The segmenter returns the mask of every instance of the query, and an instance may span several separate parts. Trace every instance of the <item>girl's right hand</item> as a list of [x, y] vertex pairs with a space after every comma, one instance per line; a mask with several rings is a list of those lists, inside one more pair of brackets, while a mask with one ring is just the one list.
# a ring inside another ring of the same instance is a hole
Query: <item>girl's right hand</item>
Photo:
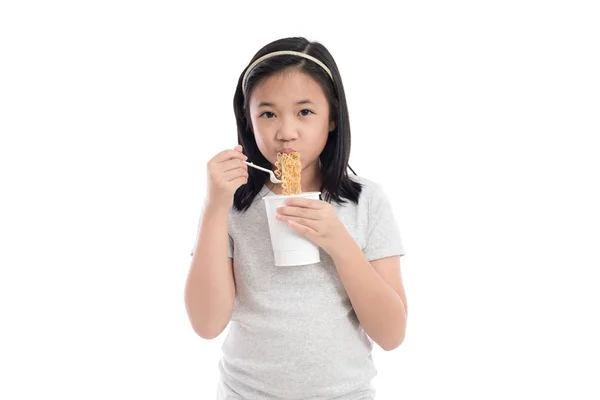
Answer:
[[243, 162], [249, 158], [242, 153], [242, 146], [238, 145], [232, 150], [226, 150], [219, 153], [212, 158], [207, 164], [208, 200], [209, 204], [232, 207], [233, 203], [233, 198], [236, 191], [239, 187], [247, 183], [248, 177], [248, 166]]

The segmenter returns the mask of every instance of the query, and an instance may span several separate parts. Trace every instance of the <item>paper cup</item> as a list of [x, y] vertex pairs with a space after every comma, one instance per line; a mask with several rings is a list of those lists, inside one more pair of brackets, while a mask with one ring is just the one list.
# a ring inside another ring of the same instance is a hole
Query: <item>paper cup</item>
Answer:
[[319, 200], [320, 192], [307, 192], [297, 195], [274, 195], [263, 197], [265, 203], [267, 216], [275, 263], [276, 266], [291, 266], [312, 264], [320, 262], [319, 247], [300, 233], [296, 232], [285, 222], [276, 219], [277, 212], [277, 208], [285, 205], [285, 200], [289, 198], [299, 197]]

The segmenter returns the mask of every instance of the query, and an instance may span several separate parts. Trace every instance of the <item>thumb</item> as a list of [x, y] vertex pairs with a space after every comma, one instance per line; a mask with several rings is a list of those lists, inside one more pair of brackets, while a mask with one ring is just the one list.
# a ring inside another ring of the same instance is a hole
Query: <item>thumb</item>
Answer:
[[235, 150], [239, 152], [242, 152], [242, 148], [243, 149], [241, 145], [238, 145], [234, 147], [234, 151]]

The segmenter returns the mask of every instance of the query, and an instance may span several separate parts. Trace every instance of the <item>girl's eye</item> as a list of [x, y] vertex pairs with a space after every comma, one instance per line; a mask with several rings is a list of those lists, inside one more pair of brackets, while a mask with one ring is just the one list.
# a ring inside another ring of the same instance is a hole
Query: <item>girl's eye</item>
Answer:
[[[260, 114], [260, 117], [264, 117], [268, 119], [271, 119], [275, 117], [275, 114], [267, 111]], [[311, 110], [305, 109], [302, 110], [298, 113], [303, 116], [309, 116], [310, 114], [314, 114]]]
[[264, 116], [268, 119], [270, 119], [275, 115], [271, 112], [265, 112], [261, 114], [260, 117]]

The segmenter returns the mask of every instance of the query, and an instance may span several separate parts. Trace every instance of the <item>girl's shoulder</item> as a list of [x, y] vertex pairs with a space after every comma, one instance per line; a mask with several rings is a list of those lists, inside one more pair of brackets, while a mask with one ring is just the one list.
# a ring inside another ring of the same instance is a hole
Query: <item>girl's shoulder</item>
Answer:
[[371, 195], [376, 192], [383, 190], [382, 185], [380, 182], [361, 176], [357, 175], [349, 175], [350, 179], [361, 184], [363, 193], [367, 193]]
[[362, 176], [354, 175], [350, 175], [350, 179], [362, 185], [362, 189], [359, 201], [361, 203], [368, 203], [376, 199], [376, 200], [382, 197], [386, 197], [385, 192], [383, 185], [379, 182]]

